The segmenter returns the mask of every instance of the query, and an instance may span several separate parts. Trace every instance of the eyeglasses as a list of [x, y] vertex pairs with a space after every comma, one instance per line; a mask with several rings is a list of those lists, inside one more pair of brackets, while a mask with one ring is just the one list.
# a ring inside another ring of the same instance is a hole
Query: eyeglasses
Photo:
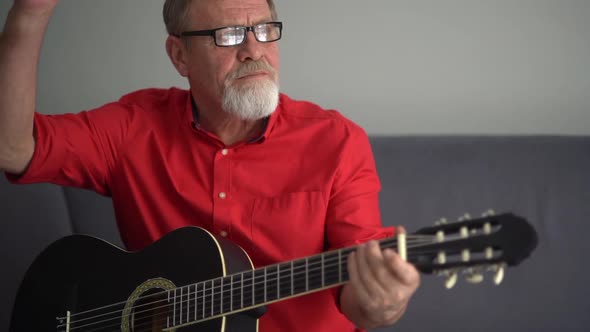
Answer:
[[238, 26], [224, 27], [210, 30], [188, 31], [182, 32], [180, 36], [213, 36], [215, 43], [215, 45], [221, 47], [228, 47], [240, 45], [246, 40], [247, 32], [252, 31], [257, 41], [263, 43], [267, 43], [277, 41], [282, 37], [282, 22], [268, 22], [248, 27], [242, 26]]

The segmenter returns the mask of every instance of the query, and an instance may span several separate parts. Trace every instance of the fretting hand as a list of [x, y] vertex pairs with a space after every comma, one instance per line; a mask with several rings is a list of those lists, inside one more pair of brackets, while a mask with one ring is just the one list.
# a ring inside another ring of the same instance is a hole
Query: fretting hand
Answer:
[[[344, 288], [341, 295], [341, 304], [342, 310], [348, 318], [360, 327], [367, 328], [373, 328], [390, 325], [396, 322], [404, 312], [409, 300], [419, 286], [420, 282], [420, 275], [413, 265], [405, 261], [391, 249], [381, 250], [377, 241], [371, 241], [359, 247], [357, 251], [351, 254], [348, 259], [348, 269], [350, 281]], [[398, 231], [406, 232], [400, 227]]]

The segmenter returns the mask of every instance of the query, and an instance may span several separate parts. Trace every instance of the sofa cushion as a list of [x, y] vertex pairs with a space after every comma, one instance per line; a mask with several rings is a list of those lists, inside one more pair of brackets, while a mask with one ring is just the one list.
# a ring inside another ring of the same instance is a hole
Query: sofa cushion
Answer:
[[68, 212], [65, 198], [61, 187], [47, 184], [38, 184], [26, 186], [17, 186], [9, 184], [4, 176], [0, 176], [0, 205], [2, 229], [0, 233], [0, 261], [3, 265], [0, 286], [0, 292], [2, 300], [0, 304], [0, 331], [7, 331], [13, 302], [19, 285], [26, 271], [36, 256], [50, 243], [64, 236], [72, 234], [72, 227]]
[[396, 331], [431, 331], [436, 329], [462, 331], [585, 331], [590, 324], [587, 301], [587, 276], [590, 270], [585, 263], [590, 247], [585, 237], [590, 230], [588, 219], [590, 212], [590, 137], [372, 137], [372, 142], [378, 170], [382, 181], [381, 207], [384, 224], [403, 224], [410, 230], [433, 225], [441, 216], [453, 221], [468, 211], [474, 218], [490, 208], [498, 212], [510, 211], [525, 217], [535, 226], [539, 236], [539, 245], [529, 260], [523, 262], [521, 266], [507, 271], [504, 283], [500, 286], [493, 286], [489, 276], [484, 283], [477, 286], [461, 282], [451, 291], [444, 289], [442, 278], [425, 277], [406, 315], [396, 327]]

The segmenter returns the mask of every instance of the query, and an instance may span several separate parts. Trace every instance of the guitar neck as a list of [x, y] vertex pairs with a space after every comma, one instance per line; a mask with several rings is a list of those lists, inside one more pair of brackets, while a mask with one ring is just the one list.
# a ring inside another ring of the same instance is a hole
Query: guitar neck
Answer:
[[[226, 276], [224, 271], [247, 265], [247, 256], [239, 252], [241, 256], [228, 259], [228, 263], [241, 259], [241, 265], [224, 265], [223, 258], [239, 251], [236, 246], [220, 245], [212, 234], [201, 228], [187, 227], [173, 231], [144, 252], [134, 253], [124, 252], [105, 242], [91, 237], [78, 235], [64, 238], [48, 247], [30, 267], [18, 293], [11, 325], [15, 331], [38, 331], [55, 330], [60, 331], [89, 330], [134, 330], [142, 325], [150, 330], [169, 331], [209, 320], [228, 316], [228, 324], [256, 323], [257, 311], [245, 318], [229, 315], [241, 312], [247, 312], [271, 303], [341, 285], [348, 281], [347, 260], [356, 248], [350, 247]], [[538, 243], [535, 229], [524, 219], [510, 213], [499, 215], [488, 214], [484, 217], [451, 223], [441, 222], [435, 226], [422, 228], [411, 235], [380, 240], [381, 248], [391, 248], [401, 253], [419, 272], [437, 274], [446, 278], [445, 286], [451, 289], [460, 275], [470, 282], [481, 282], [484, 273], [492, 272], [494, 284], [499, 284], [504, 277], [504, 268], [518, 265], [532, 253]], [[202, 259], [202, 266], [189, 265], [190, 269], [183, 269], [173, 264], [154, 265], [150, 261], [166, 259], [180, 253], [183, 262], [197, 262]], [[204, 281], [176, 288], [173, 279], [181, 283], [191, 277]], [[126, 294], [127, 300], [105, 305], [106, 300], [124, 297], [116, 292]], [[130, 266], [129, 273], [121, 275], [121, 266]], [[104, 290], [117, 282], [121, 282], [107, 294]], [[210, 325], [223, 324], [227, 320], [220, 320]], [[215, 275], [223, 277], [204, 280]], [[207, 257], [200, 257], [199, 253], [206, 253]], [[201, 271], [210, 267], [213, 271]]]
[[[295, 260], [201, 282], [168, 291], [168, 309], [172, 316], [165, 331], [206, 320], [248, 310], [285, 299], [299, 296], [329, 288], [346, 283], [349, 279], [347, 268], [347, 257], [357, 248], [349, 247]], [[492, 215], [477, 219], [424, 228], [407, 238], [407, 261], [411, 263], [422, 273], [446, 273], [450, 278], [446, 285], [451, 288], [458, 271], [464, 268], [471, 268], [470, 273], [479, 274], [481, 269], [492, 267], [496, 272], [495, 280], [501, 281], [503, 274], [503, 264], [510, 266], [517, 265], [529, 255], [536, 246], [537, 238], [534, 230], [526, 220], [511, 214], [503, 214], [498, 216]], [[396, 250], [398, 242], [396, 238], [389, 238], [379, 241], [381, 249], [390, 248]]]
[[[251, 309], [282, 300], [303, 295], [344, 284], [350, 279], [347, 270], [347, 257], [356, 248], [343, 248], [304, 258], [239, 273], [178, 288], [168, 291], [168, 296], [172, 317], [169, 325], [171, 329]], [[391, 247], [396, 239], [385, 239], [380, 242], [381, 247]]]

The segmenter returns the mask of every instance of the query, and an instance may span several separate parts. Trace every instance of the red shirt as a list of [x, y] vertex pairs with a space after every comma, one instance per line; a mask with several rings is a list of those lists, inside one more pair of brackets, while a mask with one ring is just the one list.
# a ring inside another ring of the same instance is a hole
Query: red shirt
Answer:
[[[326, 111], [311, 103], [293, 100], [281, 94], [278, 108], [269, 118], [264, 132], [256, 139], [227, 147], [218, 138], [195, 125], [189, 92], [173, 88], [168, 90], [146, 89], [124, 96], [118, 101], [88, 112], [62, 115], [35, 115], [36, 147], [32, 161], [24, 175], [11, 181], [22, 183], [45, 182], [90, 189], [112, 197], [118, 224], [123, 241], [129, 250], [141, 249], [172, 230], [189, 225], [199, 226], [226, 237], [246, 249], [256, 267], [311, 255], [329, 249], [338, 248], [392, 235], [393, 228], [382, 228], [378, 205], [378, 193], [380, 186], [367, 136], [362, 129], [335, 111]], [[269, 305], [260, 322], [260, 331], [354, 331], [354, 327], [338, 309], [337, 291], [332, 289]]]

